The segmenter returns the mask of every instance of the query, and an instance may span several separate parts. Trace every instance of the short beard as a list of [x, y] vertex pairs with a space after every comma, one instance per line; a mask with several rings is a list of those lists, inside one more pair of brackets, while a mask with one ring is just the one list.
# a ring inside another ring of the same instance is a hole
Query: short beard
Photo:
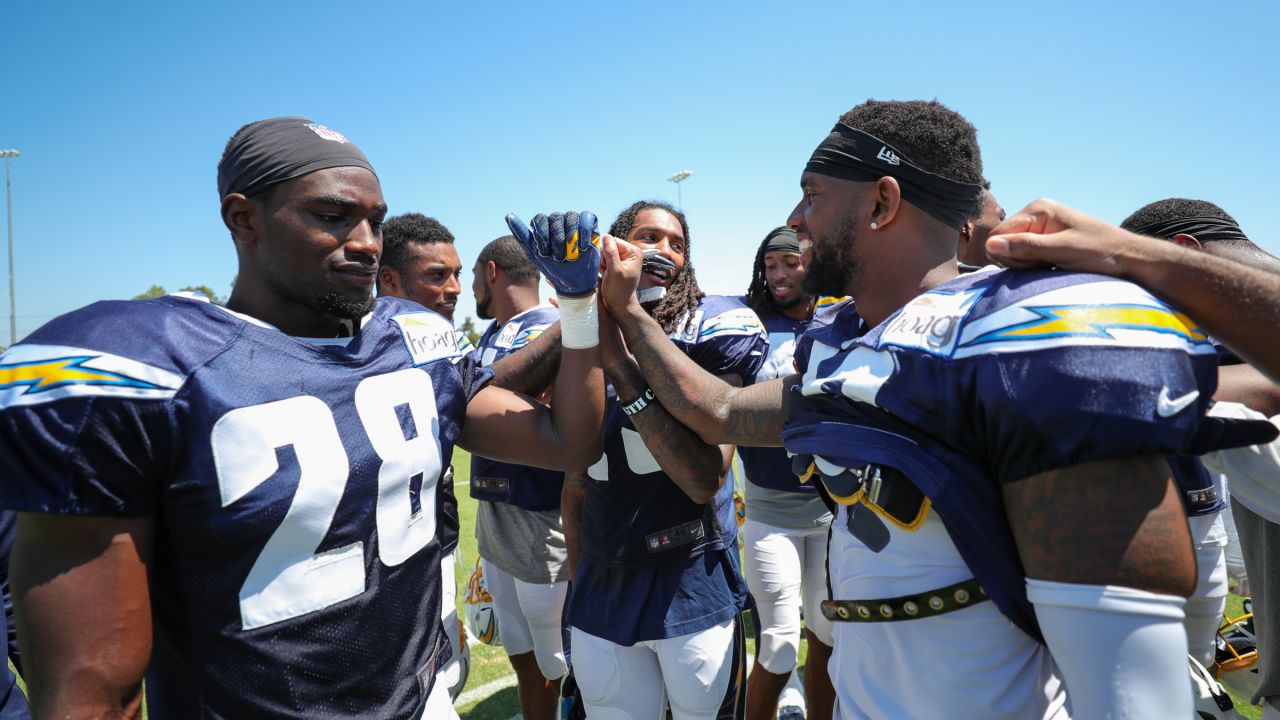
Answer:
[[372, 311], [376, 303], [376, 299], [371, 295], [358, 299], [354, 299], [333, 291], [329, 291], [318, 294], [317, 299], [317, 306], [327, 314], [334, 317], [350, 320], [358, 320]]
[[821, 244], [814, 242], [811, 247], [812, 254], [807, 272], [801, 283], [802, 291], [811, 296], [823, 296], [840, 297], [847, 294], [847, 288], [856, 285], [860, 272], [853, 256], [856, 239], [856, 218], [850, 217], [835, 232], [831, 242]]
[[811, 299], [809, 295], [805, 294], [797, 295], [787, 299], [781, 299], [771, 294], [771, 298], [774, 306], [779, 310], [788, 309], [799, 305], [803, 303], [808, 303]]
[[491, 294], [486, 289], [486, 296], [482, 299], [476, 297], [476, 313], [479, 318], [485, 320], [491, 320], [495, 318], [490, 312], [490, 307], [492, 300]]

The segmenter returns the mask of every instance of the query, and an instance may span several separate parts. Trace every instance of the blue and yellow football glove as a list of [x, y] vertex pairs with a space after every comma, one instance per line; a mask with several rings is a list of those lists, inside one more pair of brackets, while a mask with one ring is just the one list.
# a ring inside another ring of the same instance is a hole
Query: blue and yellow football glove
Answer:
[[580, 214], [574, 212], [536, 215], [530, 227], [514, 214], [505, 216], [508, 226], [532, 261], [536, 264], [558, 294], [565, 297], [581, 297], [594, 292], [598, 283], [600, 263], [600, 236], [597, 231], [597, 218], [593, 213], [584, 211]]

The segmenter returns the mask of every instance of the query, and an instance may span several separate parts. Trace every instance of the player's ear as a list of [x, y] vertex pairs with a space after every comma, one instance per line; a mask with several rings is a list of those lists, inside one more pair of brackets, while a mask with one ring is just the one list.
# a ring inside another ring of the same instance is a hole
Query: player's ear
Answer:
[[1178, 233], [1170, 239], [1176, 244], [1194, 250], [1203, 250], [1203, 244], [1196, 238], [1190, 234]]
[[883, 229], [894, 220], [901, 205], [901, 189], [895, 177], [883, 176], [876, 183], [873, 190], [874, 196], [874, 204], [871, 216], [867, 222], [874, 224], [875, 228]]
[[383, 265], [379, 267], [378, 287], [380, 296], [391, 295], [399, 297], [404, 297], [398, 274], [394, 269], [388, 266]]
[[485, 273], [485, 277], [488, 284], [491, 285], [496, 282], [498, 274], [498, 269], [494, 261], [491, 260], [486, 262]]
[[259, 219], [257, 211], [258, 207], [256, 203], [240, 193], [231, 193], [222, 199], [221, 213], [224, 224], [231, 233], [237, 243], [253, 243], [257, 240]]

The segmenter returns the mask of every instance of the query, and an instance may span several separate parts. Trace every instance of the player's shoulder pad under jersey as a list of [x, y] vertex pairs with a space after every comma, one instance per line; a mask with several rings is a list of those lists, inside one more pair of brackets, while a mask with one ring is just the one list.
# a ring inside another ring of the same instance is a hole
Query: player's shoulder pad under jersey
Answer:
[[415, 303], [397, 298], [379, 298], [375, 311], [375, 317], [384, 318], [398, 328], [403, 343], [414, 367], [440, 360], [453, 360], [466, 354], [459, 340], [460, 334], [448, 319]]
[[670, 335], [673, 340], [689, 343], [696, 343], [720, 337], [743, 336], [763, 336], [767, 334], [758, 316], [738, 298], [716, 295], [708, 295], [701, 300], [697, 308], [680, 319], [675, 329]]
[[955, 359], [1071, 347], [1158, 349], [1181, 351], [1191, 354], [1212, 354], [1214, 350], [1206, 334], [1187, 316], [1175, 310], [1134, 283], [1105, 276], [1044, 270], [1034, 271], [991, 271], [971, 273], [916, 297], [876, 329], [876, 347], [897, 346]]
[[0, 408], [36, 405], [70, 397], [105, 397], [166, 400], [175, 395], [191, 372], [227, 346], [236, 337], [245, 320], [202, 299], [185, 296], [170, 296], [142, 301], [102, 301], [58, 317], [0, 355]]
[[550, 304], [532, 308], [514, 317], [502, 328], [494, 342], [495, 347], [499, 349], [513, 351], [521, 348], [538, 337], [551, 325], [559, 320], [559, 310]]

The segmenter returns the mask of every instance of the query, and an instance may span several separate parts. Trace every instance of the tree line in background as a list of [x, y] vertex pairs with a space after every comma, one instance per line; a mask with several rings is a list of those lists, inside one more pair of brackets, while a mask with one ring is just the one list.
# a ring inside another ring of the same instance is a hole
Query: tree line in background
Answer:
[[[180, 288], [178, 292], [192, 292], [202, 294], [211, 302], [218, 305], [224, 305], [226, 299], [221, 297], [206, 285], [200, 285], [196, 286], [187, 286]], [[145, 300], [158, 298], [170, 294], [163, 286], [157, 285], [152, 285], [147, 291], [133, 297], [134, 300]]]

